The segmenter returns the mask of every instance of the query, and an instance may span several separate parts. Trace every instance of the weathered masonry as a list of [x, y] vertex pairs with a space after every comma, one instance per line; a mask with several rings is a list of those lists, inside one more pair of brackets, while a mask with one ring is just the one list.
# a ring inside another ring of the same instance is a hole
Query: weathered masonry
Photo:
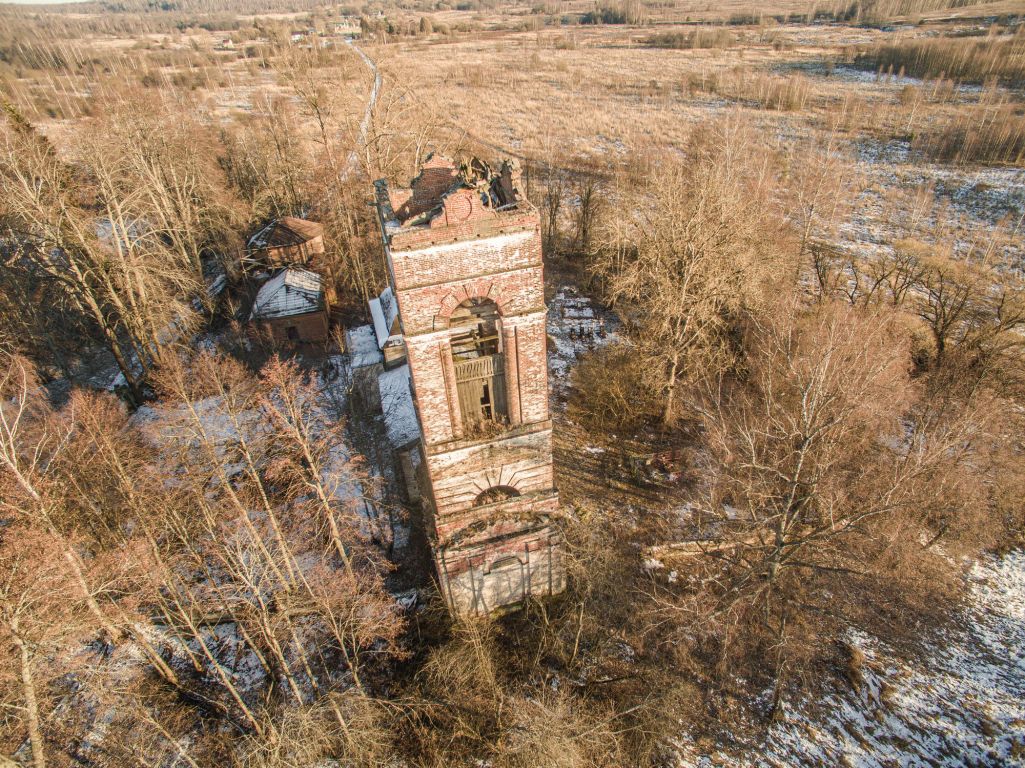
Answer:
[[564, 588], [565, 576], [560, 539], [549, 518], [559, 508], [552, 467], [552, 431], [549, 416], [541, 243], [538, 211], [521, 195], [518, 168], [507, 161], [497, 174], [478, 160], [458, 170], [448, 159], [430, 156], [409, 189], [389, 189], [385, 181], [376, 182], [377, 202], [391, 284], [396, 299], [421, 433], [420, 489], [440, 587], [454, 613], [480, 613], [520, 602], [528, 596], [558, 593]]

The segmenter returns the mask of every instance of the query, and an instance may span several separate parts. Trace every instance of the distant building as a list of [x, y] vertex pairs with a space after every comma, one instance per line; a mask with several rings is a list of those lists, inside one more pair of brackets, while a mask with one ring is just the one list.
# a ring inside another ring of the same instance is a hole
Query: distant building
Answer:
[[356, 37], [359, 36], [360, 28], [359, 19], [347, 17], [343, 17], [342, 21], [336, 22], [332, 25], [332, 29], [335, 35]]
[[321, 283], [321, 277], [314, 272], [289, 266], [266, 282], [259, 291], [254, 302], [249, 322], [269, 329], [275, 341], [281, 344], [321, 344], [328, 340], [330, 303]]
[[295, 217], [284, 217], [272, 221], [252, 236], [247, 244], [246, 255], [247, 266], [252, 269], [274, 269], [287, 266], [308, 266], [324, 254], [324, 229], [322, 224]]

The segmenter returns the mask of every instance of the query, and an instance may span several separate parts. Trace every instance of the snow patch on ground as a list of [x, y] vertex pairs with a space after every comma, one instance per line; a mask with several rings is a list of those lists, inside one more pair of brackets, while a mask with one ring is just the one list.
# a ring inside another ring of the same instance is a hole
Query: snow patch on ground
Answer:
[[410, 374], [408, 365], [404, 365], [384, 372], [379, 377], [382, 409], [389, 441], [394, 447], [402, 447], [420, 438], [420, 430], [410, 388]]
[[784, 720], [769, 729], [766, 739], [746, 756], [700, 755], [694, 752], [679, 765], [768, 766], [775, 768], [828, 765], [873, 768], [896, 766], [1025, 766], [1025, 552], [1018, 551], [1000, 558], [986, 557], [969, 572], [970, 596], [966, 607], [957, 613], [952, 625], [930, 641], [928, 653], [912, 659], [863, 632], [851, 631], [849, 641], [864, 654], [858, 686], [843, 686], [814, 702], [792, 702], [785, 706]]
[[[956, 248], [962, 255], [974, 247], [976, 251], [992, 237], [993, 227], [1000, 222], [1015, 224], [1025, 209], [1025, 169], [1006, 167], [982, 168], [911, 162], [912, 153], [908, 142], [895, 140], [889, 141], [861, 140], [853, 148], [861, 171], [866, 176], [865, 185], [849, 218], [838, 225], [835, 236], [838, 245], [852, 253], [870, 257], [889, 249], [895, 241], [909, 236], [928, 240], [941, 222], [937, 214], [957, 224]], [[928, 207], [918, 214], [903, 200], [894, 196], [896, 190], [912, 196], [918, 189], [930, 189], [940, 204], [939, 208]], [[1019, 232], [1012, 240], [1001, 244], [1004, 257], [1011, 263], [1020, 263], [1025, 254], [1025, 245]]]
[[581, 294], [571, 286], [561, 286], [549, 303], [547, 331], [550, 341], [548, 351], [549, 374], [553, 393], [564, 393], [567, 386], [570, 372], [578, 360], [587, 353], [616, 339], [619, 323], [614, 313], [599, 307], [588, 297]]

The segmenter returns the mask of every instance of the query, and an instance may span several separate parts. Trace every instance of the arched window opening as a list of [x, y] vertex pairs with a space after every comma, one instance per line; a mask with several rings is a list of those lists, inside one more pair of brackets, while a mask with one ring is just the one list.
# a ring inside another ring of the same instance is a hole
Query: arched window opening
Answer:
[[487, 570], [491, 572], [499, 571], [505, 569], [519, 568], [523, 566], [523, 562], [517, 557], [513, 555], [509, 555], [494, 561]]
[[486, 434], [488, 425], [504, 424], [507, 419], [504, 379], [504, 362], [501, 345], [501, 323], [497, 305], [492, 300], [475, 298], [463, 302], [450, 315], [450, 340], [462, 420], [468, 434]]
[[498, 330], [499, 320], [498, 306], [491, 300], [474, 298], [465, 301], [454, 310], [450, 316], [449, 327], [455, 331], [451, 338], [453, 356], [457, 360], [473, 359], [496, 354], [500, 351]]
[[478, 494], [473, 503], [474, 507], [481, 506], [506, 500], [520, 495], [519, 491], [513, 487], [509, 486], [493, 486]]

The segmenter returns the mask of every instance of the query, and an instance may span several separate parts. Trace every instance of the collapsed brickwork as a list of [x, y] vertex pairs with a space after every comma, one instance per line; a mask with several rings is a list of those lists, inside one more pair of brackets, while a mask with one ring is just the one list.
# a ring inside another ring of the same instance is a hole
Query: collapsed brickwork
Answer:
[[507, 161], [496, 174], [478, 160], [459, 169], [446, 158], [431, 156], [409, 189], [389, 189], [385, 181], [376, 182], [377, 206], [392, 289], [396, 298], [422, 436], [421, 494], [440, 587], [453, 613], [482, 613], [520, 602], [530, 595], [555, 594], [564, 588], [565, 576], [560, 539], [550, 517], [559, 508], [552, 467], [552, 436], [548, 405], [545, 308], [539, 214], [520, 192], [518, 167]]

